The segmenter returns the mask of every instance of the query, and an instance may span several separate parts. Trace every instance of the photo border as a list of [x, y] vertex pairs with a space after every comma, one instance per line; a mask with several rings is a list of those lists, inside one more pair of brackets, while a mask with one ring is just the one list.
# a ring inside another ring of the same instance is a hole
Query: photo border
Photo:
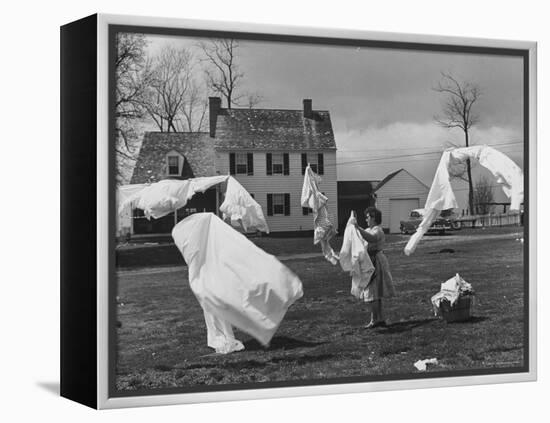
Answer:
[[[98, 408], [105, 408], [148, 405], [172, 404], [310, 395], [467, 385], [536, 380], [536, 100], [536, 42], [495, 40], [342, 30], [155, 18], [99, 14], [98, 19], [98, 114], [97, 176], [98, 284], [97, 310], [98, 356]], [[170, 388], [129, 391], [118, 391], [115, 387], [116, 326], [107, 322], [116, 320], [115, 219], [115, 200], [114, 107], [114, 73], [108, 67], [115, 57], [114, 34], [119, 31], [161, 35], [200, 37], [228, 37], [244, 40], [270, 41], [407, 50], [521, 56], [525, 67], [523, 75], [525, 189], [524, 212], [525, 241], [524, 246], [524, 365], [519, 367], [374, 376], [362, 376], [310, 381], [293, 381]]]

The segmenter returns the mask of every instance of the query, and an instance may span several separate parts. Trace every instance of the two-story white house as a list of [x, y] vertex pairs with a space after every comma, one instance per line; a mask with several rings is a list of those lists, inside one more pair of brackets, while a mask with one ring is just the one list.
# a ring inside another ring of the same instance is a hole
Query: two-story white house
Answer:
[[[220, 97], [210, 97], [209, 102], [209, 133], [146, 133], [138, 156], [131, 183], [146, 183], [168, 178], [185, 178], [226, 174], [234, 176], [262, 207], [272, 233], [278, 234], [313, 230], [313, 218], [310, 210], [302, 208], [300, 202], [304, 171], [308, 163], [323, 178], [320, 187], [329, 200], [328, 206], [332, 221], [337, 224], [336, 146], [329, 111], [312, 110], [312, 100], [303, 100], [303, 108], [298, 110], [222, 108]], [[177, 216], [168, 216], [160, 220], [165, 223], [140, 221], [139, 212], [135, 214], [134, 233], [156, 233], [168, 232], [174, 222], [196, 211], [215, 211], [221, 200], [216, 198], [216, 189], [212, 189], [200, 196], [195, 196]]]

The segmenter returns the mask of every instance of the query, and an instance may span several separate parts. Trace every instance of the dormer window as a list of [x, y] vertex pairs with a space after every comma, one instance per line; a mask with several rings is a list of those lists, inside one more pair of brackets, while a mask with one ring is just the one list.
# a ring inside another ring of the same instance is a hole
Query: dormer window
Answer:
[[168, 159], [168, 174], [171, 175], [179, 175], [179, 157], [177, 156], [169, 156]]
[[166, 162], [167, 176], [181, 176], [184, 162], [184, 157], [180, 154], [174, 151], [172, 151], [166, 155]]

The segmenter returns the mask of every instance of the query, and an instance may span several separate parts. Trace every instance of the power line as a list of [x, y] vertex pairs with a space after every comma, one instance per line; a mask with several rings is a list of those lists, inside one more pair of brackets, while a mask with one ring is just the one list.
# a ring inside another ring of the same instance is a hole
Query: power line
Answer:
[[[432, 149], [435, 147], [401, 147], [403, 148], [397, 147], [399, 148], [388, 148], [372, 149], [372, 148], [356, 150], [338, 150], [338, 152], [343, 154], [350, 152], [361, 152], [382, 151], [396, 151], [417, 149], [418, 150]], [[515, 141], [513, 142], [502, 143], [488, 144], [482, 144], [489, 146], [508, 146], [518, 144], [523, 144], [523, 141]], [[443, 152], [445, 149], [441, 150], [433, 150]], [[474, 144], [470, 146], [475, 146]]]

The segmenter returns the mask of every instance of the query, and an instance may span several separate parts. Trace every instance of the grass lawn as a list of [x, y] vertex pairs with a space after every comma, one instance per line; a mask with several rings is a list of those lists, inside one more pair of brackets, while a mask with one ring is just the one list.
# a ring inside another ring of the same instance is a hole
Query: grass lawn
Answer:
[[[181, 254], [174, 245], [170, 242], [171, 238], [164, 238], [164, 242], [150, 245], [139, 243], [122, 245], [116, 249], [116, 264], [118, 269], [125, 269], [158, 266], [179, 266], [184, 264]], [[249, 238], [250, 240], [268, 253], [278, 256], [291, 255], [301, 253], [318, 253], [320, 249], [319, 245], [313, 245], [312, 237], [288, 238], [279, 238], [267, 236]], [[516, 233], [523, 228], [514, 227], [463, 229], [459, 231], [451, 231], [443, 235], [426, 234], [421, 243], [434, 241], [451, 242], [457, 237], [480, 235], [501, 235], [509, 233]], [[387, 244], [405, 244], [411, 235], [391, 234], [386, 236]], [[342, 241], [342, 236], [333, 237], [331, 244], [336, 251], [340, 249]]]
[[[405, 257], [401, 251], [408, 237], [390, 236], [386, 251], [396, 284], [397, 296], [384, 304], [389, 326], [372, 330], [362, 329], [367, 319], [365, 306], [349, 295], [351, 278], [337, 266], [333, 266], [321, 258], [286, 260], [285, 264], [300, 276], [304, 286], [304, 296], [290, 308], [269, 348], [265, 349], [247, 334], [236, 331], [236, 337], [245, 343], [246, 351], [220, 356], [206, 346], [206, 330], [201, 309], [189, 287], [186, 269], [166, 272], [161, 269], [129, 270], [119, 273], [118, 282], [118, 339], [116, 373], [116, 388], [123, 390], [184, 387], [207, 385], [240, 384], [283, 381], [314, 380], [354, 376], [407, 375], [417, 372], [413, 365], [416, 360], [437, 357], [440, 364], [428, 368], [428, 372], [517, 367], [523, 365], [523, 244], [516, 240], [523, 228], [495, 228], [490, 230], [461, 231], [449, 236], [424, 238], [413, 257]], [[448, 324], [432, 316], [430, 297], [439, 291], [439, 285], [457, 272], [474, 286], [476, 297], [474, 318], [466, 322]], [[292, 250], [288, 240], [272, 240], [271, 248], [285, 254]], [[443, 248], [452, 248], [455, 253], [440, 253]], [[258, 238], [268, 245], [270, 238]], [[311, 239], [303, 239], [304, 245], [311, 244]], [[300, 252], [319, 251], [315, 248]]]

